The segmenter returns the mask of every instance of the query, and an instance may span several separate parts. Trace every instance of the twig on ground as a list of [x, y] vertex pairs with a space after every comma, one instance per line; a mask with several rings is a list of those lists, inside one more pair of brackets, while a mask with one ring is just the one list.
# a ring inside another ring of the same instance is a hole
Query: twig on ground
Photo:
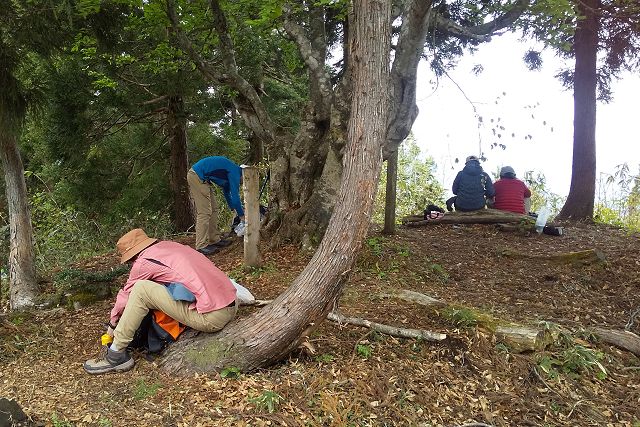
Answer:
[[448, 338], [446, 334], [424, 330], [412, 329], [408, 329], [391, 326], [373, 322], [365, 319], [351, 317], [347, 317], [341, 314], [335, 312], [331, 312], [327, 315], [327, 319], [337, 323], [344, 323], [367, 327], [378, 332], [388, 335], [405, 338], [420, 339], [428, 341], [442, 341]]
[[457, 427], [495, 427], [492, 425], [480, 422], [474, 422], [472, 423], [468, 423], [460, 425], [454, 426]]

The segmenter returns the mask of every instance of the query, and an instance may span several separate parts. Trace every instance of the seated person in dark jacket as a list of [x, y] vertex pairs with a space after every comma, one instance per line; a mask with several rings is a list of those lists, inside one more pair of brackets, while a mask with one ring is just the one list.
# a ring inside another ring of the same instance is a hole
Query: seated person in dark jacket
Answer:
[[472, 211], [484, 209], [486, 204], [486, 198], [490, 199], [494, 197], [495, 193], [494, 187], [491, 178], [484, 171], [480, 165], [479, 160], [476, 156], [470, 156], [466, 158], [464, 169], [457, 174], [453, 182], [452, 191], [456, 196], [454, 206], [457, 211]]

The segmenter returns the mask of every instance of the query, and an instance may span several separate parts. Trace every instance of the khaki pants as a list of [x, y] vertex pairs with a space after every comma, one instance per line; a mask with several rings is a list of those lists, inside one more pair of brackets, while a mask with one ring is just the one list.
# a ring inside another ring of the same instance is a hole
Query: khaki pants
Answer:
[[193, 309], [189, 309], [190, 303], [182, 301], [175, 301], [164, 285], [148, 280], [140, 280], [135, 283], [129, 296], [126, 306], [114, 332], [114, 343], [118, 350], [125, 349], [133, 339], [135, 332], [150, 309], [160, 310], [181, 323], [196, 330], [206, 332], [215, 332], [220, 330], [235, 317], [237, 310], [237, 305], [202, 314]]
[[213, 189], [210, 184], [202, 182], [196, 173], [191, 168], [187, 174], [187, 179], [191, 196], [194, 201], [196, 212], [196, 224], [195, 228], [196, 236], [195, 249], [201, 249], [220, 240], [221, 234], [218, 225], [218, 209], [215, 195], [213, 193]]

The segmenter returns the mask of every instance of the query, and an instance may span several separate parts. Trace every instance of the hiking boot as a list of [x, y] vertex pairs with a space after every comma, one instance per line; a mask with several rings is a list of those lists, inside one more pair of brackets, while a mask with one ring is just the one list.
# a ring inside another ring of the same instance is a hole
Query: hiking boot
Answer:
[[219, 248], [223, 248], [228, 246], [232, 244], [232, 240], [228, 240], [222, 239], [217, 242], [210, 245], [208, 246], [214, 246]]
[[111, 372], [123, 372], [133, 368], [135, 363], [133, 359], [126, 350], [114, 351], [109, 348], [103, 358], [93, 359], [87, 360], [83, 366], [84, 370], [89, 374], [103, 374]]
[[205, 255], [212, 255], [219, 251], [221, 248], [220, 246], [216, 246], [216, 244], [211, 244], [203, 248], [197, 249], [197, 251]]

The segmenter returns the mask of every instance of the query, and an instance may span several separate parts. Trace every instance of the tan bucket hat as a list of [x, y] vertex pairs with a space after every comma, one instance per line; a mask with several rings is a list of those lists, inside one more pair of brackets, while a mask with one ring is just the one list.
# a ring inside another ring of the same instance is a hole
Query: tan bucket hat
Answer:
[[117, 250], [121, 257], [121, 263], [125, 263], [143, 250], [157, 241], [159, 239], [153, 238], [149, 238], [142, 229], [133, 229], [120, 238], [117, 243]]

